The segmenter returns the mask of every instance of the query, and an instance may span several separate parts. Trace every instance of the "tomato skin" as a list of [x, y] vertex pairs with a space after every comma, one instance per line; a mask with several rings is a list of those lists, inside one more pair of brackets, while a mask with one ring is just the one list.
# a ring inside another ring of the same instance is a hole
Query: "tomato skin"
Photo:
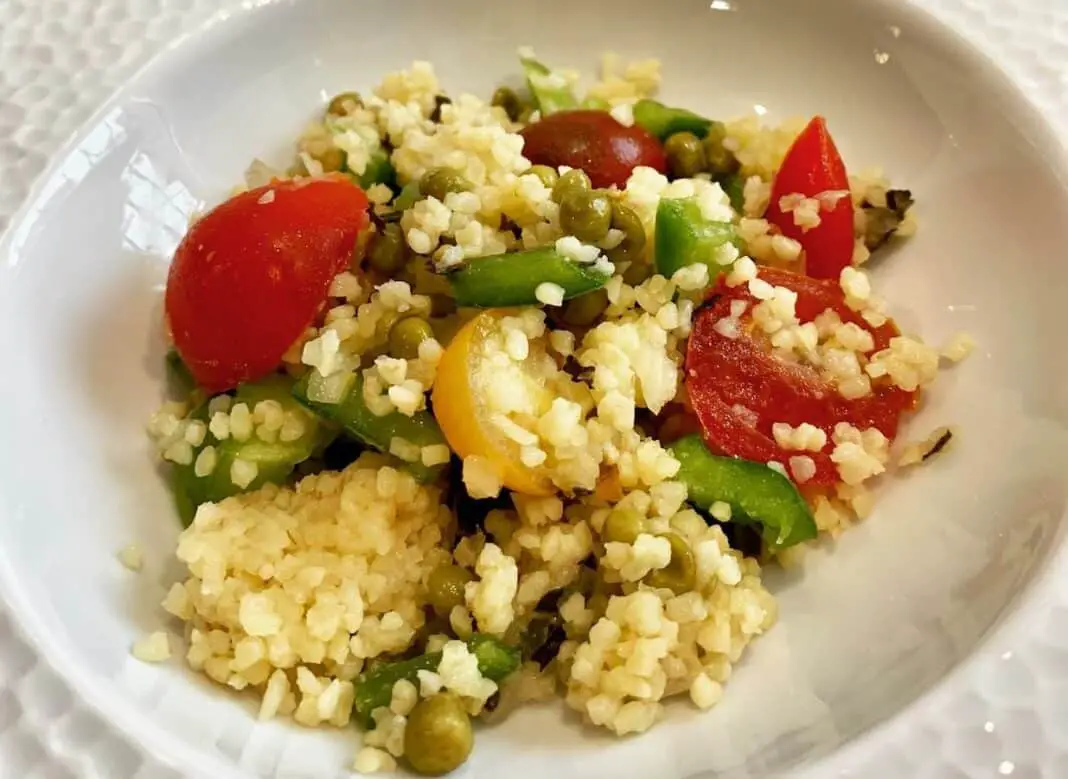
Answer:
[[589, 175], [594, 188], [615, 187], [624, 188], [633, 168], [646, 165], [664, 174], [667, 168], [666, 156], [660, 141], [639, 126], [626, 127], [606, 112], [594, 110], [575, 110], [554, 113], [527, 127], [521, 132], [524, 142], [524, 154], [532, 163], [557, 167], [563, 165], [584, 170]]
[[[890, 386], [877, 386], [870, 396], [846, 400], [811, 367], [787, 363], [769, 353], [764, 345], [746, 332], [736, 339], [726, 338], [713, 328], [719, 319], [729, 315], [731, 301], [740, 300], [755, 304], [745, 285], [731, 289], [721, 282], [694, 318], [685, 364], [687, 392], [707, 444], [716, 452], [759, 462], [777, 461], [786, 466], [791, 456], [808, 455], [816, 463], [816, 474], [806, 485], [831, 485], [838, 481], [837, 469], [828, 454], [834, 448], [830, 440], [837, 422], [847, 422], [860, 429], [876, 427], [891, 440], [895, 436], [901, 414], [916, 405], [917, 393]], [[845, 305], [844, 297], [836, 282], [811, 278], [787, 271], [763, 268], [758, 275], [768, 283], [793, 289], [798, 295], [796, 310], [800, 321], [810, 321], [828, 308], [835, 310], [844, 322], [852, 322], [872, 333], [876, 351], [884, 348], [898, 332], [892, 321], [875, 329]], [[795, 427], [806, 422], [822, 429], [828, 435], [828, 444], [822, 452], [783, 451], [774, 440], [771, 429], [774, 422], [786, 422]], [[744, 406], [746, 411], [740, 414], [735, 407]]]
[[849, 190], [849, 181], [844, 163], [828, 131], [823, 117], [815, 116], [795, 139], [773, 181], [770, 201], [765, 218], [787, 236], [800, 242], [805, 252], [807, 274], [814, 277], [837, 279], [842, 269], [851, 264], [854, 246], [854, 217], [852, 200], [848, 195], [839, 199], [833, 210], [820, 210], [820, 224], [806, 231], [794, 223], [793, 212], [782, 212], [779, 203], [782, 196], [797, 193], [810, 197], [829, 190]]
[[277, 368], [284, 353], [313, 321], [325, 300], [332, 279], [349, 265], [358, 234], [369, 225], [367, 196], [344, 176], [296, 181], [278, 182], [237, 195], [213, 209], [191, 227], [177, 249], [170, 269], [165, 298], [166, 312], [175, 347], [200, 386], [210, 393], [223, 391], [268, 374]]
[[462, 458], [474, 455], [485, 458], [496, 470], [503, 485], [514, 492], [527, 495], [546, 496], [553, 494], [553, 486], [545, 469], [528, 467], [520, 461], [518, 445], [500, 443], [498, 435], [487, 434], [486, 422], [479, 410], [486, 406], [478, 394], [472, 373], [475, 368], [474, 356], [483, 340], [497, 328], [499, 319], [508, 312], [504, 309], [487, 309], [466, 323], [450, 341], [438, 365], [432, 396], [435, 417], [452, 450]]

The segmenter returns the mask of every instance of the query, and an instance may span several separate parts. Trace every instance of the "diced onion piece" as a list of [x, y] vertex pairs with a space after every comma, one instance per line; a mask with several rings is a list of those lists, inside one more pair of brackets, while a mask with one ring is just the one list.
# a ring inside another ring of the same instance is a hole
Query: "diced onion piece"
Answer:
[[347, 371], [338, 372], [324, 378], [317, 370], [313, 369], [309, 377], [307, 394], [310, 401], [318, 403], [337, 404], [346, 398], [352, 387], [355, 377], [354, 373]]

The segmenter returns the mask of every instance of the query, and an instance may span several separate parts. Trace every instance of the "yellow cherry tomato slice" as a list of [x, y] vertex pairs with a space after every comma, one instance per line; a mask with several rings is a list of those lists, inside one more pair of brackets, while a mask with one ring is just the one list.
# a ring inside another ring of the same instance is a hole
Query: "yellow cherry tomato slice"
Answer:
[[500, 320], [510, 312], [495, 309], [482, 312], [463, 326], [448, 345], [438, 366], [432, 397], [434, 415], [450, 446], [460, 457], [479, 456], [486, 458], [496, 469], [503, 485], [516, 492], [534, 496], [553, 495], [554, 488], [547, 472], [542, 468], [529, 467], [520, 460], [520, 445], [501, 432], [491, 420], [501, 416], [501, 412], [494, 410], [494, 392], [506, 391], [528, 393], [526, 398], [534, 406], [548, 406], [552, 398], [538, 372], [543, 360], [549, 359], [542, 345], [532, 341], [527, 359], [519, 361], [511, 360], [504, 366], [501, 354], [493, 354], [495, 337], [500, 335]]

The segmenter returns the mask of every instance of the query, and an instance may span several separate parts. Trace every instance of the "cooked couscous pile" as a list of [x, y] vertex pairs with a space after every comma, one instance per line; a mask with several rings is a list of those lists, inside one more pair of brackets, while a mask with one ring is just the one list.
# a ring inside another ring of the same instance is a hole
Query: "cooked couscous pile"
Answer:
[[[186, 525], [176, 551], [189, 576], [171, 587], [162, 607], [185, 625], [185, 660], [216, 683], [258, 697], [260, 718], [287, 716], [304, 726], [359, 727], [363, 732], [354, 770], [444, 774], [468, 759], [477, 722], [498, 720], [526, 701], [560, 696], [589, 723], [622, 736], [650, 728], [671, 696], [687, 697], [699, 710], [715, 706], [746, 647], [776, 621], [776, 603], [761, 582], [761, 565], [792, 562], [821, 533], [835, 536], [873, 508], [872, 481], [894, 467], [917, 463], [947, 446], [945, 427], [922, 443], [894, 446], [900, 420], [919, 404], [943, 362], [964, 359], [973, 343], [963, 334], [940, 350], [898, 330], [862, 267], [873, 251], [914, 231], [912, 195], [873, 172], [849, 177], [821, 117], [764, 128], [753, 118], [719, 122], [655, 101], [660, 63], [605, 60], [603, 78], [578, 98], [578, 73], [550, 69], [521, 49], [528, 91], [498, 90], [489, 101], [464, 93], [449, 99], [429, 62], [387, 76], [370, 94], [339, 94], [299, 139], [293, 166], [279, 171], [257, 161], [231, 199], [196, 221], [175, 256], [166, 297], [171, 367], [183, 399], [165, 404], [149, 423]], [[172, 652], [165, 633], [153, 633], [133, 648], [143, 661], [166, 660]], [[142, 566], [141, 551], [130, 546], [119, 557], [132, 570]]]

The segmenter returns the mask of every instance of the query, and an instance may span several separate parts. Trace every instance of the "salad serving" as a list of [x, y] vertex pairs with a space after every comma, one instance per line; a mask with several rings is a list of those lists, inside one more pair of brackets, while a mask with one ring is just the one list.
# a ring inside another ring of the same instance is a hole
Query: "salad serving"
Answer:
[[[288, 170], [254, 161], [233, 197], [196, 219], [174, 255], [165, 298], [173, 401], [164, 404], [148, 425], [185, 524], [176, 552], [189, 575], [171, 588], [162, 606], [184, 624], [186, 663], [222, 686], [257, 696], [260, 717], [288, 716], [303, 726], [356, 727], [363, 733], [354, 768], [367, 773], [398, 767], [436, 776], [461, 766], [472, 751], [477, 723], [492, 724], [526, 702], [559, 696], [587, 722], [622, 736], [652, 727], [673, 695], [704, 709], [714, 706], [748, 644], [776, 622], [776, 602], [761, 582], [761, 565], [792, 565], [820, 535], [835, 536], [874, 507], [873, 479], [938, 453], [952, 437], [946, 428], [915, 444], [894, 443], [944, 361], [963, 360], [973, 345], [965, 334], [938, 349], [900, 331], [862, 268], [872, 253], [914, 231], [913, 197], [875, 172], [850, 176], [822, 116], [765, 127], [754, 117], [722, 121], [658, 101], [659, 63], [605, 60], [603, 77], [582, 95], [575, 71], [548, 68], [526, 49], [519, 51], [525, 89], [499, 88], [489, 100], [445, 93], [428, 62], [388, 75], [370, 94], [339, 94], [301, 136]], [[162, 630], [137, 643], [133, 654], [148, 662], [170, 657], [170, 641]]]

